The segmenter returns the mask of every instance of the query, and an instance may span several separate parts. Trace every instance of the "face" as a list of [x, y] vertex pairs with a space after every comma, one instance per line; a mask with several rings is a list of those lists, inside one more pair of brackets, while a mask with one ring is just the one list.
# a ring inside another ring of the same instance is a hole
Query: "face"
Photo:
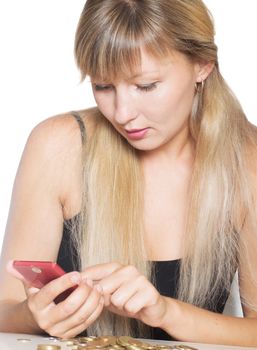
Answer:
[[161, 61], [154, 58], [142, 50], [141, 65], [134, 76], [124, 79], [120, 79], [116, 81], [97, 81], [92, 79], [92, 84], [93, 92], [98, 108], [120, 134], [135, 148], [139, 150], [149, 151], [165, 146], [176, 139], [182, 133], [188, 128], [188, 123], [195, 92], [195, 83], [199, 80], [200, 68], [198, 64], [194, 64], [187, 59], [183, 54], [176, 52], [168, 58]]

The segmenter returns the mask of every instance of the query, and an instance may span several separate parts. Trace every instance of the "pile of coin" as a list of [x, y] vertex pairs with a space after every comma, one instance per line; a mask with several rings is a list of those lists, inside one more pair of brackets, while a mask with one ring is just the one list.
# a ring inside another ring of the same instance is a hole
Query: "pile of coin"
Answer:
[[[176, 345], [171, 345], [148, 343], [131, 337], [125, 336], [116, 337], [114, 336], [107, 336], [95, 337], [91, 336], [89, 337], [80, 337], [72, 339], [60, 340], [71, 350], [198, 350], [194, 348], [187, 345], [180, 344]], [[51, 350], [50, 348], [43, 348], [41, 343], [39, 350]], [[52, 350], [55, 350], [54, 347]]]

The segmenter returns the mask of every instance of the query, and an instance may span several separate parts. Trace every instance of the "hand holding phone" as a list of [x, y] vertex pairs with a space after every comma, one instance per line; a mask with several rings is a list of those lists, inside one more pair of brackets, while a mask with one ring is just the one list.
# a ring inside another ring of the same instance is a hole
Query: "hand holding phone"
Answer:
[[[41, 289], [45, 285], [55, 279], [65, 274], [65, 271], [56, 263], [48, 261], [33, 261], [13, 260], [11, 263], [11, 269], [14, 269], [19, 276], [23, 279], [30, 285], [36, 288]], [[76, 287], [73, 287], [68, 289], [59, 295], [54, 301], [58, 303], [62, 301], [68, 297]], [[10, 266], [9, 269], [10, 272]]]
[[[23, 313], [29, 312], [29, 318], [32, 316], [38, 327], [50, 335], [62, 338], [71, 338], [81, 333], [97, 319], [103, 310], [104, 306], [104, 297], [89, 281], [82, 278], [82, 274], [78, 272], [65, 273], [56, 263], [41, 261], [20, 261], [17, 260], [8, 262], [7, 270], [14, 276], [27, 284], [27, 300], [24, 304]], [[63, 300], [72, 292], [67, 300]], [[57, 304], [53, 306], [53, 301]], [[36, 287], [34, 292], [33, 287]]]

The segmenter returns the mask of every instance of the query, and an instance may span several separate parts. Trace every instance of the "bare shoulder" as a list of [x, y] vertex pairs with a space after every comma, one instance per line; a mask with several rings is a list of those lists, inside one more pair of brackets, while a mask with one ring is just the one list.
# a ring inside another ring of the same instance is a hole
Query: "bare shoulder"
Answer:
[[[47, 158], [52, 159], [52, 157], [57, 156], [61, 160], [62, 154], [67, 159], [69, 156], [73, 158], [74, 154], [80, 155], [81, 147], [81, 132], [79, 124], [72, 113], [68, 112], [50, 117], [37, 124], [32, 130], [28, 138], [25, 149], [29, 147], [35, 151], [39, 151], [41, 156], [42, 155]], [[85, 127], [85, 131], [87, 135], [92, 133], [94, 128], [94, 118], [95, 108], [84, 110], [76, 112], [80, 115]]]
[[[72, 114], [69, 112], [50, 117], [44, 120], [35, 126], [32, 130], [29, 136], [28, 141], [44, 147], [45, 151], [53, 152], [57, 148], [69, 148], [69, 150], [72, 145], [72, 148], [81, 147], [80, 128], [78, 123]], [[89, 110], [79, 111], [79, 114], [86, 127], [90, 130], [93, 126], [92, 115], [94, 114]]]
[[[53, 116], [42, 121], [33, 128], [28, 138], [23, 154], [20, 167], [26, 167], [32, 169], [40, 169], [44, 176], [42, 181], [51, 185], [52, 191], [59, 200], [63, 210], [63, 217], [68, 218], [74, 215], [80, 208], [80, 192], [82, 176], [82, 143], [81, 132], [79, 124], [71, 113], [65, 113]], [[93, 132], [94, 126], [94, 117], [95, 109], [89, 109], [78, 112], [85, 126], [85, 131], [88, 137]]]

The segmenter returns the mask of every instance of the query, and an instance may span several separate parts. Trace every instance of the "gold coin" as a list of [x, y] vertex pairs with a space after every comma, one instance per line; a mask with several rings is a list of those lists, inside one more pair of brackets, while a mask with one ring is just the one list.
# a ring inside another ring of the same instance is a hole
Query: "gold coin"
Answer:
[[181, 344], [177, 345], [175, 345], [175, 349], [178, 350], [198, 350], [198, 349], [187, 345]]
[[[94, 340], [87, 343], [86, 346], [87, 349], [93, 349], [91, 348], [102, 349], [107, 348], [107, 347], [112, 344], [108, 344], [110, 343], [106, 340], [108, 339], [100, 339], [98, 338]], [[85, 345], [85, 343], [82, 344]]]
[[135, 345], [127, 345], [126, 348], [128, 350], [144, 350], [141, 346]]
[[71, 346], [77, 345], [77, 341], [75, 340], [66, 340], [68, 341], [64, 342], [66, 346], [70, 347]]
[[101, 346], [97, 345], [93, 345], [83, 344], [84, 343], [78, 345], [84, 348], [82, 349], [91, 350], [100, 349], [104, 349], [104, 347], [100, 345]]
[[114, 344], [108, 347], [109, 350], [111, 349], [120, 350], [124, 350], [124, 347], [123, 346], [116, 344]]
[[59, 339], [53, 339], [53, 341], [57, 341], [57, 340], [63, 343], [68, 343], [73, 342], [73, 343], [77, 342], [77, 339], [75, 338], [63, 338]]
[[145, 342], [142, 341], [131, 337], [119, 337], [120, 342], [127, 345], [124, 345], [131, 348], [132, 346], [133, 348], [134, 349], [138, 348], [143, 349], [155, 349], [156, 347], [149, 343]]
[[126, 347], [126, 346], [130, 345], [129, 341], [133, 338], [126, 336], [121, 336], [117, 338], [117, 344], [119, 344]]
[[104, 336], [100, 337], [101, 341], [109, 345], [115, 345], [117, 340], [117, 337], [113, 336]]
[[105, 348], [111, 345], [116, 344], [116, 338], [112, 336], [106, 336], [104, 337], [100, 337], [93, 339], [92, 340], [88, 342], [88, 347], [86, 348], [99, 348], [97, 349]]
[[30, 340], [32, 339], [25, 338], [18, 338], [17, 341], [24, 343], [32, 341]]
[[38, 344], [37, 346], [37, 350], [61, 350], [61, 346], [57, 345], [47, 344]]
[[76, 339], [80, 342], [84, 342], [82, 343], [86, 342], [89, 342], [94, 340], [95, 339], [97, 338], [95, 337], [80, 337]]
[[141, 347], [145, 349], [154, 349], [157, 347], [152, 344], [138, 340], [133, 338], [130, 342], [131, 344], [132, 345]]

